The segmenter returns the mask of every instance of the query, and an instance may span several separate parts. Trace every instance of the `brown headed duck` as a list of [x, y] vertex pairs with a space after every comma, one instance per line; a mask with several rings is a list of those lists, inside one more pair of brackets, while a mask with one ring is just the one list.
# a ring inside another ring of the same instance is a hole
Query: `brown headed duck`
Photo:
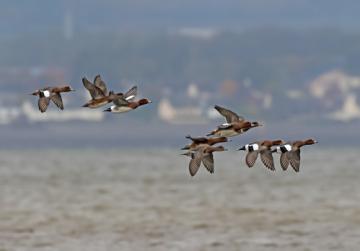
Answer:
[[226, 151], [223, 146], [219, 146], [215, 147], [211, 146], [202, 146], [195, 151], [193, 152], [189, 152], [182, 154], [191, 157], [191, 159], [189, 165], [189, 171], [191, 176], [193, 176], [196, 174], [200, 167], [200, 166], [202, 162], [204, 166], [210, 173], [214, 173], [214, 163], [213, 152], [220, 151]]
[[242, 117], [231, 111], [225, 108], [216, 105], [214, 108], [223, 116], [225, 117], [226, 121], [227, 122], [217, 127], [218, 128], [207, 135], [208, 136], [209, 136], [213, 135], [221, 137], [230, 137], [238, 135], [243, 133], [247, 131], [252, 128], [257, 127], [262, 125], [257, 122], [251, 122], [246, 120]]
[[119, 113], [123, 113], [128, 112], [137, 108], [140, 106], [145, 105], [151, 103], [151, 100], [144, 98], [137, 101], [132, 101], [132, 98], [128, 98], [124, 96], [119, 96], [113, 100], [114, 105], [103, 111], [106, 112]]
[[198, 149], [199, 147], [206, 146], [210, 145], [211, 146], [218, 143], [226, 142], [231, 141], [224, 137], [216, 137], [212, 138], [200, 137], [194, 138], [189, 135], [185, 137], [191, 140], [192, 142], [192, 143], [187, 145], [180, 150], [185, 150], [194, 151]]
[[38, 104], [39, 110], [43, 113], [46, 111], [49, 104], [50, 100], [59, 108], [62, 110], [64, 109], [63, 103], [61, 95], [62, 92], [67, 92], [74, 91], [71, 87], [71, 86], [66, 85], [68, 86], [63, 86], [47, 87], [37, 90], [36, 91], [32, 93], [32, 95], [37, 96], [39, 96]]
[[295, 171], [295, 172], [299, 172], [300, 166], [300, 148], [305, 145], [310, 145], [315, 144], [318, 142], [316, 140], [312, 139], [309, 139], [301, 141], [301, 140], [290, 142], [288, 142], [277, 147], [274, 151], [275, 152], [281, 153], [280, 159], [280, 163], [282, 168], [284, 171], [288, 169], [289, 164], [292, 166]]
[[274, 163], [272, 153], [271, 147], [276, 145], [280, 145], [284, 143], [282, 140], [275, 140], [273, 141], [269, 140], [265, 140], [263, 141], [259, 141], [249, 144], [247, 144], [239, 149], [238, 150], [248, 151], [247, 155], [246, 156], [246, 163], [249, 168], [252, 167], [255, 163], [257, 159], [259, 152], [262, 163], [265, 165], [264, 166], [273, 171], [275, 171]]

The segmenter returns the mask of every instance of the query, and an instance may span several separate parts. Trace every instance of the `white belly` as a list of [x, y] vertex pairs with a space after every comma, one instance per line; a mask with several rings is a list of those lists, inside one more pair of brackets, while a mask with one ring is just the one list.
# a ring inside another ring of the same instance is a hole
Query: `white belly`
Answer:
[[112, 111], [112, 112], [116, 113], [120, 113], [129, 112], [131, 109], [132, 111], [132, 108], [125, 106], [115, 106]]

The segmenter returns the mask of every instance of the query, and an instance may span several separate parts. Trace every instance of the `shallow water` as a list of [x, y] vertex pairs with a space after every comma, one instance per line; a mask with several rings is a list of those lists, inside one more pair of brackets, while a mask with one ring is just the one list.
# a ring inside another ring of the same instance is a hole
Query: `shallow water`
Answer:
[[0, 152], [0, 251], [29, 250], [165, 250], [309, 250], [358, 250], [360, 245], [360, 200], [359, 149], [339, 153], [334, 150], [317, 150], [312, 152], [306, 149], [302, 152], [302, 164], [300, 174], [290, 170], [284, 172], [278, 167], [276, 172], [267, 171], [259, 162], [251, 169], [244, 166], [244, 155], [238, 152], [215, 153], [216, 169], [212, 176], [203, 167], [195, 177], [190, 177], [187, 169], [188, 159], [174, 151], [126, 151], [122, 150], [100, 151], [68, 151], [24, 152], [20, 155], [17, 151]]

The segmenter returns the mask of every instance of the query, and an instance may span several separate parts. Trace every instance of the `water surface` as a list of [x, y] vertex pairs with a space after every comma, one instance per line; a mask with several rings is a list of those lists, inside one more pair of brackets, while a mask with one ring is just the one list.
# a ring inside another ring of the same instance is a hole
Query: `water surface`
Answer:
[[116, 150], [107, 151], [85, 150], [66, 151], [62, 150], [37, 151], [0, 151], [0, 251], [25, 250], [89, 250], [197, 250], [358, 250], [360, 243], [360, 200], [359, 149], [338, 151], [332, 150], [321, 150], [311, 151], [309, 147], [303, 151], [301, 171], [297, 174], [293, 170], [281, 171], [276, 155], [277, 172], [270, 172], [259, 163], [251, 169], [244, 166], [244, 155], [238, 152], [217, 153], [215, 157], [216, 167], [215, 174], [210, 175], [203, 167], [195, 177], [190, 177], [187, 169], [188, 159], [171, 150], [132, 151]]

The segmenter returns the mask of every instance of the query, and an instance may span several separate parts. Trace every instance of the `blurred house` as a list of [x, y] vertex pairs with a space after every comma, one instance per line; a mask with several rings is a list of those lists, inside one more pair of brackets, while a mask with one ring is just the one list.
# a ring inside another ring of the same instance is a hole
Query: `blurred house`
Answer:
[[325, 98], [329, 93], [333, 91], [343, 93], [348, 93], [351, 89], [360, 88], [360, 77], [352, 76], [348, 75], [340, 70], [332, 70], [334, 71], [327, 72], [314, 79], [310, 84], [309, 90], [311, 95], [317, 98]]
[[328, 115], [327, 117], [331, 119], [340, 121], [344, 122], [348, 122], [356, 119], [360, 119], [360, 107], [357, 103], [355, 94], [348, 94], [341, 109], [338, 110], [329, 114]]
[[81, 108], [75, 109], [67, 109], [62, 111], [49, 109], [46, 113], [40, 113], [37, 108], [35, 108], [30, 102], [26, 101], [22, 105], [22, 113], [30, 123], [39, 122], [56, 122], [79, 121], [89, 121], [98, 122], [104, 120], [104, 113], [100, 111], [96, 111], [88, 109]]
[[160, 119], [166, 122], [173, 124], [203, 124], [207, 122], [207, 120], [203, 113], [202, 109], [196, 106], [188, 106], [176, 108], [171, 104], [169, 99], [165, 99], [160, 100], [158, 107], [158, 115]]

